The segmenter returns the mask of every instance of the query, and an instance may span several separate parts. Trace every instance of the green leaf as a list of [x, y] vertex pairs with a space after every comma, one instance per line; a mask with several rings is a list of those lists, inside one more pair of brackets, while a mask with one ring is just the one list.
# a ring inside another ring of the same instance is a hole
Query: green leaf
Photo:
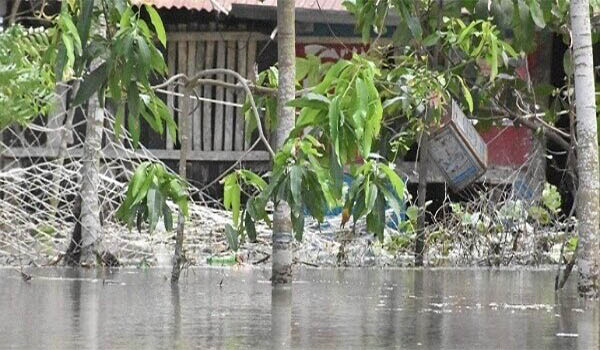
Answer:
[[251, 171], [243, 169], [242, 169], [238, 171], [242, 176], [246, 182], [252, 185], [259, 190], [263, 190], [267, 185], [266, 181], [256, 174]]
[[71, 39], [72, 38], [73, 38], [74, 48], [75, 48], [78, 55], [81, 55], [82, 51], [82, 46], [80, 38], [79, 33], [76, 27], [69, 16], [62, 16], [61, 14], [61, 19], [65, 25], [67, 31]]
[[436, 45], [441, 37], [439, 33], [440, 32], [435, 32], [431, 34], [424, 39], [423, 44], [426, 47], [430, 47]]
[[330, 100], [326, 97], [320, 94], [313, 93], [311, 92], [301, 97], [291, 101], [286, 104], [292, 107], [302, 108], [306, 107], [316, 109], [326, 110], [329, 108]]
[[184, 197], [177, 201], [177, 204], [181, 212], [183, 213], [184, 217], [189, 217], [188, 201], [187, 197]]
[[300, 210], [297, 214], [298, 215], [291, 215], [292, 227], [295, 235], [294, 235], [296, 240], [301, 241], [303, 236], [305, 219], [304, 213]]
[[140, 99], [139, 90], [136, 82], [132, 81], [128, 86], [127, 93], [128, 104], [129, 116], [135, 119], [139, 118], [141, 103]]
[[492, 39], [491, 43], [490, 44], [490, 55], [487, 60], [491, 67], [490, 77], [490, 81], [493, 81], [496, 77], [498, 73], [498, 48], [496, 40]]
[[463, 93], [463, 95], [467, 103], [469, 110], [470, 113], [472, 113], [474, 108], [473, 103], [473, 99], [471, 94], [462, 77], [461, 77], [457, 75], [458, 76], [456, 76], [460, 83], [462, 87]]
[[385, 174], [392, 185], [396, 194], [400, 199], [404, 198], [404, 193], [405, 185], [401, 178], [399, 177], [395, 171], [388, 166], [384, 164], [380, 164], [379, 167]]
[[125, 110], [125, 106], [123, 103], [119, 103], [117, 109], [115, 116], [115, 119], [113, 127], [115, 136], [116, 139], [120, 139], [121, 130], [123, 125]]
[[156, 31], [157, 36], [162, 45], [166, 48], [166, 34], [163, 23], [157, 11], [150, 5], [146, 4], [145, 7], [147, 11], [150, 16], [151, 22], [154, 27]]
[[92, 72], [85, 77], [78, 90], [76, 96], [73, 101], [73, 105], [78, 105], [86, 101], [96, 92], [104, 85], [107, 80], [108, 67], [105, 61]]
[[322, 81], [312, 90], [316, 93], [324, 94], [331, 89], [334, 81], [340, 76], [342, 71], [346, 68], [352, 64], [346, 60], [338, 60], [335, 64], [330, 67]]
[[230, 249], [234, 251], [237, 251], [239, 247], [239, 235], [238, 231], [233, 228], [230, 224], [226, 224], [225, 227], [225, 233], [228, 244]]
[[[540, 5], [537, 1], [538, 0], [528, 0], [527, 2], [530, 10], [531, 16], [534, 22], [538, 27], [543, 29], [546, 25], [542, 11]], [[548, 0], [541, 0], [544, 1], [550, 1]]]
[[[142, 36], [137, 36], [136, 39], [140, 55], [140, 62], [138, 62], [138, 68], [144, 67], [143, 71], [148, 69], [145, 69], [151, 61], [151, 55], [149, 47], [145, 40]], [[139, 76], [138, 74], [138, 78], [139, 80]]]
[[368, 187], [368, 189], [365, 195], [366, 202], [365, 203], [366, 209], [366, 213], [368, 214], [373, 210], [378, 194], [378, 189], [375, 183], [370, 183]]
[[87, 1], [83, 0], [82, 3], [82, 9], [81, 9], [77, 27], [80, 40], [82, 44], [82, 48], [84, 51], [88, 40], [90, 29], [91, 24], [93, 16], [94, 1]]
[[332, 181], [332, 187], [335, 198], [342, 198], [343, 188], [343, 180], [344, 172], [339, 160], [339, 155], [333, 152], [329, 157], [329, 168], [330, 174]]
[[241, 198], [241, 189], [237, 177], [237, 173], [233, 173], [224, 178], [224, 205], [225, 209], [232, 211], [232, 216], [235, 227], [239, 227], [240, 206]]
[[162, 216], [162, 211], [163, 199], [158, 187], [155, 183], [152, 183], [149, 188], [147, 194], [147, 207], [149, 222], [149, 232], [152, 233], [156, 227], [160, 217]]
[[62, 43], [63, 43], [66, 50], [67, 59], [66, 64], [67, 67], [71, 67], [74, 65], [75, 61], [75, 55], [74, 51], [73, 42], [71, 38], [63, 32], [62, 37]]
[[339, 156], [340, 152], [339, 131], [340, 113], [338, 96], [333, 98], [330, 106], [328, 115], [331, 140], [334, 148], [335, 154]]
[[59, 82], [63, 80], [64, 78], [64, 69], [66, 65], [68, 60], [67, 55], [67, 50], [65, 45], [62, 41], [59, 45], [54, 69], [56, 80]]
[[162, 209], [163, 210], [164, 224], [166, 231], [172, 231], [173, 229], [173, 220], [171, 211], [169, 207], [165, 204]]
[[245, 217], [244, 223], [247, 235], [251, 243], [252, 242], [256, 242], [257, 236], [257, 234], [254, 221], [249, 212], [247, 210]]
[[290, 168], [290, 181], [291, 191], [294, 202], [292, 205], [293, 209], [293, 214], [297, 215], [301, 212], [302, 208], [301, 188], [302, 184], [303, 168], [297, 165]]
[[401, 2], [396, 3], [401, 5], [399, 9], [401, 14], [409, 29], [413, 37], [414, 38], [420, 40], [422, 36], [422, 29], [419, 18], [409, 13], [407, 6]]
[[380, 242], [383, 242], [384, 237], [385, 219], [385, 201], [382, 195], [377, 196], [376, 204], [373, 209], [367, 216], [367, 227], [368, 231], [374, 233]]
[[147, 176], [147, 170], [150, 165], [149, 162], [142, 162], [137, 168], [130, 182], [129, 187], [131, 191], [128, 195], [128, 197], [130, 193], [133, 198], [137, 196]]
[[407, 216], [411, 221], [416, 223], [419, 213], [419, 208], [416, 206], [412, 205], [407, 208], [406, 213]]

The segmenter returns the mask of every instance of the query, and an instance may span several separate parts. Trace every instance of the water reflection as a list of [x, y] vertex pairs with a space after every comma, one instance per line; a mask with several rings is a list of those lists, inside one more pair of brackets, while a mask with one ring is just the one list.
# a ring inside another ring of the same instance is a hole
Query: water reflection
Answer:
[[291, 349], [292, 321], [292, 289], [288, 286], [276, 286], [272, 288], [271, 299], [271, 349]]
[[[0, 348], [27, 349], [153, 349], [223, 348], [228, 349], [293, 349], [402, 348], [497, 349], [599, 349], [600, 326], [598, 302], [582, 302], [575, 294], [575, 278], [560, 294], [553, 294], [553, 271], [422, 270], [298, 270], [292, 288], [272, 288], [264, 271], [204, 269], [193, 270], [174, 288], [164, 277], [169, 271], [156, 270], [144, 271], [130, 270], [106, 271], [43, 269], [29, 271], [35, 276], [31, 283], [24, 283], [13, 270], [0, 270]], [[118, 281], [118, 283], [103, 284], [103, 280]]]

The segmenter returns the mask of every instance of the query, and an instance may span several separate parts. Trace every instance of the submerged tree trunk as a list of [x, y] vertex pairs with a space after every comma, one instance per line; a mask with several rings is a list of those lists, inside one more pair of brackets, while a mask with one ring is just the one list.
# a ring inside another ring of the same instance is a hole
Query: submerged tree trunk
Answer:
[[[180, 154], [179, 167], [179, 175], [184, 182], [187, 176], [187, 156], [189, 145], [188, 121], [190, 109], [190, 98], [193, 91], [191, 88], [186, 86], [182, 100], [182, 108], [181, 119], [179, 122]], [[185, 257], [183, 249], [183, 245], [185, 224], [185, 218], [183, 213], [179, 210], [178, 219], [178, 223], [176, 237], [175, 249], [172, 273], [171, 278], [171, 283], [178, 283], [182, 267], [185, 261]]]
[[[295, 0], [279, 0], [277, 6], [279, 86], [278, 91], [278, 122], [275, 137], [275, 145], [276, 149], [280, 148], [294, 126], [295, 119], [294, 108], [286, 106], [287, 102], [294, 99], [295, 93]], [[288, 204], [282, 201], [278, 204], [273, 216], [273, 241], [272, 284], [282, 284], [291, 283], [292, 277], [292, 254], [291, 250], [292, 236], [292, 230], [290, 208]]]
[[600, 227], [599, 213], [600, 207], [600, 192], [598, 158], [598, 145], [595, 96], [595, 88], [589, 5], [589, 0], [570, 0], [570, 11], [572, 35], [574, 72], [575, 78], [575, 94], [577, 125], [577, 156], [579, 180], [577, 209], [579, 242], [578, 261], [579, 277], [578, 290], [581, 295], [587, 297], [595, 297], [599, 295], [599, 256], [600, 252], [598, 232]]
[[419, 209], [419, 213], [417, 223], [417, 232], [415, 244], [415, 266], [423, 266], [424, 261], [425, 241], [426, 210], [427, 188], [427, 183], [429, 167], [428, 146], [428, 135], [423, 131], [421, 138], [419, 162], [418, 167], [419, 180], [418, 185], [418, 197], [417, 202]]
[[[81, 188], [79, 194], [79, 203], [78, 222], [73, 231], [70, 245], [65, 260], [70, 264], [75, 265], [79, 264], [92, 265], [96, 263], [96, 257], [103, 259], [104, 252], [100, 252], [99, 246], [102, 240], [102, 227], [100, 205], [98, 190], [100, 185], [99, 166], [102, 149], [103, 130], [105, 115], [104, 105], [100, 98], [100, 93], [96, 92], [88, 101], [88, 107], [86, 117], [86, 133], [83, 146], [83, 154], [81, 160], [82, 166], [80, 170], [81, 178]], [[97, 34], [106, 37], [106, 20], [101, 16]], [[93, 71], [102, 64], [102, 59], [96, 58], [90, 63], [90, 71]]]

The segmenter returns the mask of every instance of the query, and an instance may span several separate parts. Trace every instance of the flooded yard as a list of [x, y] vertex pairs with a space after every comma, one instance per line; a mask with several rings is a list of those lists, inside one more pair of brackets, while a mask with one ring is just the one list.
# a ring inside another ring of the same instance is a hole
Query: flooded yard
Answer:
[[554, 270], [507, 271], [439, 269], [431, 270], [381, 269], [300, 269], [295, 271], [295, 279], [291, 289], [273, 289], [269, 281], [270, 269], [187, 269], [178, 287], [172, 288], [168, 279], [170, 271], [158, 269], [143, 270], [125, 269], [117, 270], [29, 269], [32, 280], [26, 283], [15, 269], [0, 269], [0, 343], [3, 349], [185, 349], [191, 348], [258, 349], [267, 348], [324, 349], [598, 349], [600, 345], [600, 308], [598, 302], [584, 302], [576, 296], [574, 275], [565, 290], [556, 295], [553, 290]]

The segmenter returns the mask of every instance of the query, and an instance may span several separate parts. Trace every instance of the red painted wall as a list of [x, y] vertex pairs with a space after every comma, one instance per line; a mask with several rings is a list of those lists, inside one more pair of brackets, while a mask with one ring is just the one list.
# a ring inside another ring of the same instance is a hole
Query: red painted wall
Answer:
[[531, 131], [524, 127], [504, 126], [494, 127], [480, 133], [487, 145], [488, 149], [488, 159], [489, 165], [508, 166], [519, 166], [525, 163], [529, 153], [533, 148]]

